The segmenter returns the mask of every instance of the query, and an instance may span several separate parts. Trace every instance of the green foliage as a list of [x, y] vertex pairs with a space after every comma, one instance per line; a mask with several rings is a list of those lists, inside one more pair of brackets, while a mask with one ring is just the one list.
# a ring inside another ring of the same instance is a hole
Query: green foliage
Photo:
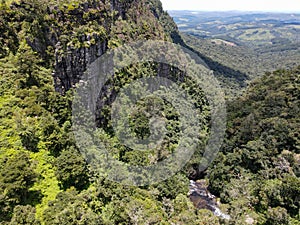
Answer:
[[93, 224], [91, 225], [102, 224], [100, 216], [95, 213], [90, 207], [91, 202], [91, 196], [87, 194], [78, 195], [76, 191], [72, 189], [65, 191], [58, 194], [56, 200], [50, 202], [48, 207], [45, 211], [43, 216], [45, 224], [54, 225], [65, 224], [76, 225]]
[[43, 196], [39, 203], [35, 205], [36, 211], [36, 218], [37, 218], [41, 221], [43, 221], [43, 216], [42, 216], [44, 211], [48, 206], [49, 201], [51, 201], [55, 200], [57, 194], [60, 192], [59, 183], [55, 175], [55, 171], [53, 167], [54, 162], [55, 158], [50, 155], [48, 151], [44, 150], [40, 150], [39, 152], [35, 153], [31, 153], [31, 157], [33, 161], [37, 164], [35, 170], [39, 175], [36, 182], [35, 183], [31, 189], [31, 191], [40, 192]]
[[[201, 121], [200, 142], [191, 160], [182, 171], [163, 182], [147, 187], [131, 187], [111, 182], [105, 178], [106, 174], [88, 167], [82, 156], [77, 150], [72, 132], [72, 85], [78, 82], [87, 64], [94, 60], [107, 49], [138, 40], [168, 40], [183, 44], [175, 24], [169, 15], [163, 11], [160, 1], [107, 1], [73, 0], [53, 1], [23, 0], [15, 2], [0, 3], [0, 206], [0, 224], [7, 224], [156, 224], [225, 224], [209, 211], [196, 209], [187, 197], [189, 177], [198, 178], [198, 166], [209, 129], [209, 106], [204, 94], [190, 78], [171, 66], [149, 62], [133, 65], [116, 72], [115, 76], [105, 84], [107, 89], [101, 91], [98, 102], [103, 111], [97, 115], [98, 135], [112, 157], [125, 163], [145, 166], [163, 160], [173, 153], [179, 143], [181, 122], [178, 113], [171, 103], [151, 96], [140, 100], [133, 108], [129, 117], [131, 131], [137, 138], [146, 139], [150, 134], [150, 120], [153, 115], [164, 117], [167, 133], [162, 146], [142, 152], [122, 145], [113, 130], [110, 117], [111, 105], [120, 89], [137, 79], [158, 74], [174, 81], [193, 99]], [[292, 71], [279, 71], [265, 75], [262, 80], [254, 82], [244, 96], [229, 104], [230, 109], [226, 141], [219, 156], [212, 167], [207, 172], [211, 190], [220, 196], [232, 218], [229, 224], [244, 224], [247, 216], [251, 216], [259, 224], [296, 224], [299, 219], [299, 156], [300, 152], [299, 127], [299, 68]], [[207, 58], [209, 65], [216, 69], [219, 75], [228, 75], [229, 79], [237, 79], [235, 85], [240, 85], [244, 80], [247, 68], [232, 70], [229, 64], [217, 63]], [[73, 64], [72, 77], [59, 73], [61, 64], [64, 70], [69, 70], [68, 62]], [[83, 54], [87, 56], [84, 60], [76, 56]], [[61, 93], [55, 91], [53, 79], [57, 88]], [[132, 94], [137, 97], [137, 88]]]
[[117, 17], [115, 22], [112, 27], [111, 38], [108, 43], [108, 48], [114, 48], [119, 46], [124, 43], [129, 43], [134, 41], [143, 40], [150, 40], [148, 39], [157, 40], [164, 40], [169, 38], [164, 31], [164, 29], [160, 23], [159, 18], [154, 17], [157, 15], [150, 10], [149, 3], [148, 1], [133, 1], [131, 6], [126, 12], [126, 19], [120, 15]]
[[23, 152], [19, 152], [8, 158], [1, 159], [0, 166], [0, 200], [1, 200], [0, 204], [1, 210], [0, 217], [0, 221], [9, 219], [12, 215], [14, 206], [18, 204], [25, 204], [31, 201], [30, 196], [30, 188], [34, 183], [36, 179], [37, 175], [34, 171], [29, 156]]
[[76, 187], [79, 191], [80, 190], [84, 188], [88, 185], [88, 179], [86, 163], [82, 157], [76, 150], [71, 148], [62, 152], [58, 158], [57, 158], [55, 163], [56, 169], [56, 175], [59, 181], [61, 182], [64, 189], [70, 188], [72, 186]]
[[[71, 132], [72, 90], [65, 90], [63, 95], [55, 92], [52, 73], [58, 60], [67, 58], [68, 52], [85, 51], [98, 48], [99, 43], [113, 47], [125, 42], [148, 39], [170, 40], [170, 34], [165, 32], [161, 20], [165, 17], [164, 25], [170, 22], [159, 5], [157, 10], [158, 16], [146, 1], [118, 2], [113, 5], [108, 1], [87, 1], [81, 2], [70, 0], [57, 2], [49, 1], [24, 0], [24, 1], [1, 3], [0, 23], [4, 25], [0, 30], [0, 135], [1, 155], [0, 193], [1, 223], [10, 224], [126, 224], [167, 223], [168, 217], [163, 208], [163, 197], [174, 199], [178, 195], [187, 193], [188, 180], [183, 174], [179, 174], [166, 183], [156, 188], [125, 187], [105, 180], [90, 183], [86, 164], [82, 157], [75, 149], [75, 141]], [[170, 104], [157, 103], [166, 118], [169, 133], [163, 147], [157, 153], [141, 154], [121, 145], [115, 137], [107, 135], [101, 136], [113, 156], [122, 161], [134, 164], [146, 164], [153, 163], [166, 157], [173, 151], [177, 144], [178, 116]], [[133, 65], [117, 74], [119, 85], [115, 85], [116, 90], [136, 78], [157, 73], [156, 66], [149, 63], [144, 65]], [[138, 137], [143, 137], [148, 130], [149, 112], [147, 108], [148, 100], [142, 100], [132, 115], [132, 128]], [[203, 97], [195, 88], [189, 88], [185, 85], [186, 90], [198, 96], [198, 107]], [[110, 127], [109, 122], [101, 126], [108, 132]]]
[[[272, 71], [284, 68], [285, 69], [291, 69], [295, 67], [299, 64], [299, 50], [298, 43], [292, 44], [293, 45], [292, 49], [289, 49], [289, 45], [283, 42], [278, 46], [284, 49], [282, 50], [271, 51], [272, 45], [267, 44], [257, 48], [249, 46], [249, 42], [240, 44], [237, 39], [231, 39], [227, 40], [224, 36], [217, 40], [215, 37], [208, 38], [195, 36], [189, 32], [182, 34], [182, 36], [187, 45], [192, 47], [193, 51], [201, 57], [218, 78], [227, 95], [228, 99], [240, 96], [246, 85], [254, 79], [263, 76], [266, 71]], [[240, 29], [244, 33], [243, 24]], [[216, 24], [211, 23], [211, 27]], [[254, 45], [256, 45], [256, 41], [253, 41]], [[296, 37], [294, 34], [290, 37]], [[254, 23], [261, 20], [253, 21]], [[198, 22], [196, 26], [200, 26]], [[230, 44], [237, 44], [233, 46]]]
[[36, 178], [36, 174], [33, 170], [29, 157], [25, 152], [21, 152], [16, 154], [12, 157], [2, 159], [1, 164], [0, 182], [1, 186], [2, 193], [6, 194], [9, 197], [16, 200], [17, 203], [22, 203], [26, 202], [29, 192], [29, 188], [33, 185]]
[[241, 216], [250, 208], [263, 215], [258, 217], [263, 221], [267, 221], [266, 224], [289, 224], [290, 217], [297, 219], [299, 218], [299, 177], [295, 171], [297, 171], [298, 165], [295, 160], [299, 153], [299, 138], [298, 134], [299, 122], [299, 83], [300, 72], [298, 67], [293, 70], [287, 71], [282, 70], [267, 74], [259, 80], [254, 81], [250, 86], [248, 91], [240, 98], [229, 103], [229, 117], [227, 135], [222, 151], [209, 170], [210, 189], [216, 193], [220, 194], [222, 200], [225, 201], [231, 205], [231, 216], [237, 221], [241, 220]]
[[16, 53], [18, 47], [18, 43], [19, 41], [16, 32], [15, 28], [11, 26], [10, 21], [13, 13], [10, 9], [8, 4], [2, 3], [0, 3], [0, 22], [1, 26], [0, 31], [0, 58], [2, 58], [8, 55], [10, 51], [14, 53]]
[[177, 224], [181, 225], [190, 224], [188, 225], [197, 224], [202, 224], [200, 225], [209, 224], [216, 225], [220, 224], [219, 219], [212, 214], [212, 212], [203, 209], [199, 210], [195, 209], [192, 203], [185, 195], [181, 194], [179, 194], [172, 202], [169, 206], [169, 217], [170, 217], [168, 221], [170, 224]]
[[[164, 213], [159, 203], [155, 202], [153, 199], [147, 198], [140, 196], [133, 196], [131, 197], [127, 197], [120, 200], [113, 201], [108, 204], [105, 208], [103, 212], [103, 218], [104, 224], [133, 224], [131, 223], [140, 224], [156, 224], [163, 221], [164, 216], [165, 217]], [[114, 207], [117, 205], [119, 207]]]
[[286, 225], [290, 224], [289, 221], [289, 217], [287, 212], [285, 208], [278, 207], [276, 208], [269, 208], [267, 214], [267, 221], [264, 223], [267, 225]]
[[159, 196], [157, 196], [161, 199], [165, 198], [174, 199], [179, 195], [181, 194], [186, 195], [184, 194], [188, 193], [188, 188], [186, 184], [189, 182], [187, 177], [182, 174], [179, 173], [170, 178], [165, 181], [161, 182], [155, 186], [159, 191]]
[[284, 201], [284, 204], [283, 204], [288, 211], [292, 216], [294, 216], [299, 219], [300, 199], [299, 201], [300, 191], [300, 181], [299, 177], [288, 175], [281, 181], [283, 182], [281, 188], [281, 194]]
[[29, 205], [23, 206], [19, 205], [14, 208], [13, 216], [9, 224], [10, 225], [29, 225], [27, 224], [34, 225], [40, 225], [40, 223], [35, 217], [35, 208]]

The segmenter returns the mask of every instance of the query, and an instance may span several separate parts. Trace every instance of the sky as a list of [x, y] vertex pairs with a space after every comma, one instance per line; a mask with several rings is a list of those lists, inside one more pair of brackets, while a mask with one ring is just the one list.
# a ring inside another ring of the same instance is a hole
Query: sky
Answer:
[[232, 10], [247, 11], [258, 11], [275, 12], [273, 11], [282, 12], [300, 12], [300, 0], [160, 0], [163, 4], [164, 10], [192, 10], [197, 11], [195, 10], [202, 11], [228, 11]]

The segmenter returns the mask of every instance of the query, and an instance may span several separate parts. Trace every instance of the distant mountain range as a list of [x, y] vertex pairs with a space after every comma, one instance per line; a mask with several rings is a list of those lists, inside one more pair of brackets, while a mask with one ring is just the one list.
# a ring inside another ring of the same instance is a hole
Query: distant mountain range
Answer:
[[171, 11], [168, 13], [173, 17], [179, 28], [182, 32], [205, 38], [221, 38], [239, 45], [253, 45], [258, 46], [267, 44], [270, 45], [275, 45], [278, 43], [291, 44], [295, 44], [299, 45], [300, 41], [300, 13], [278, 13], [244, 12], [235, 11], [225, 12], [213, 12], [179, 11]]

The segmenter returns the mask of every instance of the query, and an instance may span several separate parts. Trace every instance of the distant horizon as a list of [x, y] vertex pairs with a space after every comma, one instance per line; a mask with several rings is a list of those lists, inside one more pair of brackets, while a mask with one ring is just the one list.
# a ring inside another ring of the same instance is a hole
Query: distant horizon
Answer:
[[208, 1], [204, 0], [184, 0], [186, 1], [178, 0], [161, 0], [164, 10], [169, 11], [184, 11], [221, 12], [229, 12], [231, 11], [246, 12], [283, 13], [300, 13], [300, 0], [276, 0], [278, 1], [270, 0], [225, 0], [227, 1], [221, 0], [212, 0]]
[[255, 13], [270, 13], [287, 14], [292, 13], [296, 14], [300, 14], [300, 10], [298, 11], [269, 11], [247, 10], [193, 10], [187, 9], [189, 10], [179, 9], [175, 9], [171, 10], [169, 9], [164, 11], [179, 11], [196, 12], [227, 12], [238, 12]]

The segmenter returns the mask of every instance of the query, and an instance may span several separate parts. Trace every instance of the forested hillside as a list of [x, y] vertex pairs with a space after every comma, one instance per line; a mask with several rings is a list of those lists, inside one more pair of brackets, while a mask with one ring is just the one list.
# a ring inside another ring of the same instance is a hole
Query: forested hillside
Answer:
[[215, 75], [221, 80], [229, 96], [235, 96], [240, 94], [241, 87], [245, 87], [248, 82], [254, 78], [262, 75], [266, 72], [281, 69], [291, 69], [299, 65], [300, 57], [299, 27], [300, 21], [300, 15], [296, 13], [278, 13], [256, 12], [238, 12], [240, 11], [217, 12], [169, 11], [172, 17], [173, 17], [183, 35], [185, 42], [206, 59], [207, 64], [215, 71]]
[[239, 45], [235, 42], [225, 41], [227, 39], [209, 38], [200, 38], [187, 33], [182, 36], [186, 43], [198, 52], [213, 61], [215, 65], [212, 67], [218, 77], [224, 84], [224, 85], [228, 90], [227, 92], [234, 95], [239, 94], [241, 87], [245, 87], [252, 79], [263, 75], [267, 72], [279, 69], [291, 69], [296, 67], [299, 65], [300, 57], [300, 47], [299, 43], [293, 43], [291, 48], [283, 42], [280, 42], [273, 46], [263, 45], [255, 48], [244, 45]]
[[[168, 158], [178, 145], [180, 121], [175, 108], [168, 102], [151, 96], [138, 102], [136, 107], [132, 108], [131, 127], [137, 137], [149, 136], [149, 119], [154, 112], [165, 117], [167, 134], [162, 145], [156, 149], [142, 152], [123, 146], [115, 136], [109, 116], [111, 108], [110, 102], [120, 88], [141, 77], [159, 76], [171, 78], [194, 99], [193, 103], [201, 120], [200, 143], [194, 155], [182, 170], [163, 182], [140, 187], [128, 186], [108, 180], [105, 174], [96, 173], [79, 151], [73, 132], [72, 107], [74, 89], [90, 64], [109, 50], [134, 41], [143, 40], [158, 40], [182, 44], [200, 56], [205, 54], [185, 44], [173, 20], [162, 8], [159, 0], [83, 0], [42, 1], [38, 0], [3, 0], [0, 4], [0, 225], [36, 225], [131, 224], [211, 224], [257, 224], [299, 224], [299, 172], [300, 168], [299, 111], [300, 73], [299, 68], [287, 71], [282, 70], [267, 74], [253, 83], [243, 97], [228, 103], [228, 126], [225, 143], [218, 157], [208, 170], [203, 173], [198, 168], [210, 128], [209, 104], [203, 93], [190, 78], [177, 68], [157, 63], [138, 63], [120, 70], [107, 84], [108, 91], [103, 93], [98, 103], [105, 106], [96, 118], [99, 131], [99, 138], [115, 159], [133, 165], [145, 165], [154, 164]], [[201, 209], [197, 209], [188, 195], [190, 180], [206, 179], [209, 191], [218, 197], [216, 204], [224, 212], [230, 215], [230, 220], [215, 216], [203, 200]], [[226, 82], [234, 83], [247, 78], [237, 76], [227, 77], [222, 72], [222, 68], [233, 72], [232, 68], [214, 61], [208, 57], [203, 60], [221, 69], [216, 74]]]
[[260, 48], [266, 45], [270, 47], [270, 50], [282, 49], [283, 50], [289, 48], [295, 49], [299, 43], [300, 15], [299, 13], [285, 12], [261, 12], [225, 11], [221, 12], [185, 11], [171, 11], [169, 12], [182, 32], [191, 34], [198, 37], [207, 38], [221, 39], [241, 45], [251, 46], [256, 48]]
[[[1, 81], [0, 160], [0, 224], [7, 224], [173, 224], [210, 223], [217, 220], [210, 211], [198, 212], [190, 201], [187, 195], [189, 182], [188, 174], [192, 173], [194, 161], [182, 172], [162, 183], [141, 188], [126, 186], [110, 181], [104, 177], [92, 174], [84, 159], [77, 149], [72, 131], [72, 119], [71, 121], [73, 88], [89, 65], [106, 51], [132, 41], [143, 40], [157, 40], [172, 41], [173, 35], [178, 36], [177, 29], [171, 18], [163, 11], [159, 1], [59, 1], [46, 1], [26, 0], [24, 1], [2, 1], [0, 19], [1, 27], [0, 48], [1, 52], [0, 67]], [[107, 146], [113, 155], [123, 162], [142, 165], [159, 161], [168, 156], [177, 144], [176, 133], [177, 116], [171, 106], [166, 105], [163, 110], [169, 122], [170, 132], [168, 139], [157, 153], [143, 154], [121, 146], [110, 131], [110, 125], [105, 121], [98, 124], [107, 134], [101, 135], [101, 139]], [[121, 85], [143, 74], [148, 74], [160, 68], [149, 64], [133, 65], [119, 73], [115, 81]], [[134, 127], [136, 135], [144, 135], [144, 131], [147, 127], [147, 117], [141, 117], [146, 110], [145, 103], [140, 102], [133, 116], [141, 122]], [[203, 98], [201, 90], [196, 90], [187, 79], [186, 87], [201, 102]], [[158, 101], [156, 106], [161, 109], [162, 102]]]
[[227, 133], [225, 142], [218, 157], [208, 171], [208, 177], [211, 191], [218, 194], [223, 201], [227, 203], [235, 224], [244, 224], [245, 219], [251, 218], [258, 224], [299, 224], [300, 197], [300, 180], [299, 175], [300, 157], [300, 140], [299, 136], [300, 118], [299, 98], [300, 88], [300, 67], [289, 71], [279, 70], [272, 73], [267, 73], [259, 79], [253, 82], [242, 97], [229, 103], [228, 122]]

